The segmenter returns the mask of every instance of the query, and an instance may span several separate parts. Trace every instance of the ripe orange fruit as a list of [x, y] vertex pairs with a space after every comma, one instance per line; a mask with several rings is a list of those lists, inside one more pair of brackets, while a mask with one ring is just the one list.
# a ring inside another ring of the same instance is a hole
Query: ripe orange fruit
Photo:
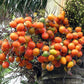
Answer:
[[54, 20], [53, 23], [51, 20], [49, 23], [49, 26], [54, 27], [56, 27], [56, 23], [57, 24]]
[[24, 25], [28, 28], [32, 27], [32, 23], [29, 21], [25, 21]]
[[27, 49], [25, 53], [25, 55], [30, 56], [34, 55], [33, 54], [33, 50], [31, 49]]
[[66, 46], [62, 46], [61, 51], [63, 53], [67, 53], [67, 47]]
[[69, 32], [69, 30], [67, 29], [65, 29], [65, 34], [68, 34]]
[[83, 39], [84, 41], [84, 36], [80, 39]]
[[56, 50], [57, 54], [53, 56], [57, 57], [61, 54], [59, 50]]
[[10, 56], [8, 57], [10, 58], [8, 58], [11, 63], [15, 62], [14, 61], [14, 57]]
[[32, 18], [30, 17], [25, 17], [24, 21], [28, 21], [32, 22]]
[[2, 51], [8, 51], [10, 47], [9, 43], [7, 42], [9, 41], [3, 41], [2, 46], [1, 47]]
[[35, 42], [31, 41], [28, 43], [28, 47], [32, 49], [35, 48]]
[[68, 62], [72, 61], [72, 59], [71, 55], [67, 55], [66, 58], [67, 63]]
[[79, 32], [77, 33], [79, 38], [81, 38], [83, 36], [83, 32]]
[[59, 25], [60, 21], [59, 18], [55, 16], [54, 19]]
[[44, 62], [49, 62], [48, 57], [44, 57], [43, 60], [44, 58]]
[[68, 29], [69, 33], [72, 33], [72, 28], [70, 27], [66, 28]]
[[32, 69], [32, 64], [30, 63], [29, 62], [26, 66], [27, 69]]
[[46, 64], [44, 63], [41, 64], [42, 69], [46, 69]]
[[66, 36], [66, 38], [71, 40], [73, 38], [73, 34], [72, 33], [68, 33]]
[[39, 33], [43, 33], [46, 32], [46, 28], [41, 28], [40, 30], [39, 28]]
[[36, 27], [37, 28], [39, 29], [44, 27], [44, 24], [41, 22], [37, 22]]
[[81, 57], [83, 55], [82, 52], [83, 51], [79, 51], [77, 55], [77, 57]]
[[60, 37], [55, 37], [55, 42], [58, 43], [62, 42], [62, 38]]
[[34, 48], [33, 50], [33, 54], [34, 56], [38, 56], [40, 53], [40, 52], [39, 48]]
[[60, 50], [62, 47], [63, 46], [59, 43], [55, 43], [54, 47], [56, 50]]
[[44, 56], [39, 56], [37, 60], [41, 63], [45, 62], [44, 61]]
[[52, 55], [49, 55], [48, 58], [49, 61], [52, 61], [56, 58]]
[[19, 23], [16, 28], [17, 31], [22, 31], [26, 28], [25, 27], [23, 23]]
[[31, 37], [29, 36], [25, 36], [26, 43], [27, 41], [28, 43], [31, 39]]
[[24, 18], [22, 17], [18, 17], [20, 18], [16, 18], [15, 21], [17, 24], [20, 23], [24, 23]]
[[48, 25], [52, 27], [56, 27], [56, 23], [57, 24], [53, 19], [53, 22], [51, 21], [48, 22]]
[[3, 41], [1, 39], [0, 42], [0, 46], [1, 46]]
[[60, 63], [64, 65], [68, 62], [67, 61], [65, 57], [61, 57], [60, 62]]
[[44, 32], [46, 33], [42, 33], [42, 38], [44, 39], [48, 39], [49, 37], [48, 33]]
[[54, 20], [54, 18], [55, 18], [53, 14], [49, 14], [48, 16], [48, 20]]
[[14, 41], [18, 39], [18, 34], [16, 33], [11, 33], [10, 36], [10, 38]]
[[67, 68], [70, 68], [74, 66], [74, 64], [71, 60], [69, 63], [68, 61]]
[[18, 36], [25, 36], [25, 32], [23, 31], [19, 31], [17, 32]]
[[60, 14], [59, 13], [58, 18], [63, 21], [64, 19], [64, 15]]
[[81, 32], [82, 28], [80, 27], [76, 27], [75, 30], [77, 32]]
[[42, 48], [43, 44], [43, 42], [38, 43], [36, 44], [37, 48], [40, 48], [38, 49]]
[[32, 27], [37, 28], [37, 22], [34, 22], [32, 25]]
[[59, 28], [59, 32], [63, 34], [66, 32], [66, 28], [64, 26], [60, 26]]
[[62, 11], [61, 14], [65, 16], [65, 11]]
[[63, 43], [65, 46], [68, 46], [69, 42], [69, 40], [64, 40]]
[[16, 57], [16, 62], [20, 62], [21, 61], [21, 57]]
[[76, 47], [75, 46], [74, 43], [69, 43], [68, 46], [69, 49], [72, 50]]
[[78, 45], [79, 41], [78, 43], [78, 40], [73, 40], [72, 43], [75, 43], [73, 44]]
[[52, 36], [53, 35], [53, 31], [52, 30], [48, 30], [47, 32], [49, 36]]
[[6, 59], [6, 55], [3, 53], [1, 53], [0, 56], [0, 60], [3, 61]]
[[78, 41], [79, 43], [83, 45], [84, 44], [84, 40], [80, 38]]
[[20, 49], [16, 51], [19, 51], [21, 53], [25, 52], [25, 46], [21, 46], [18, 48], [16, 49]]
[[78, 51], [77, 49], [73, 49], [71, 52], [72, 56], [77, 56], [79, 52]]
[[79, 52], [81, 49], [82, 48], [78, 45], [76, 45], [75, 50], [76, 48]]
[[9, 67], [9, 63], [5, 61], [2, 63], [2, 67], [4, 68], [8, 68]]
[[12, 21], [9, 23], [10, 27], [15, 28], [17, 25], [18, 24], [14, 21]]
[[19, 36], [18, 40], [19, 40], [20, 43], [25, 43], [26, 41], [25, 37], [23, 36]]
[[46, 68], [48, 71], [52, 71], [54, 69], [54, 65], [52, 64], [48, 64], [47, 63]]
[[73, 39], [77, 39], [78, 37], [78, 33], [74, 32], [73, 35]]
[[12, 46], [16, 48], [19, 47], [20, 47], [20, 42], [16, 41], [15, 40], [12, 44]]
[[67, 25], [68, 23], [69, 25], [69, 22], [67, 18], [66, 17], [63, 21], [63, 24]]
[[82, 44], [78, 44], [78, 47], [79, 45], [81, 49], [82, 48]]
[[49, 46], [45, 45], [44, 45], [42, 49], [42, 51], [49, 51]]

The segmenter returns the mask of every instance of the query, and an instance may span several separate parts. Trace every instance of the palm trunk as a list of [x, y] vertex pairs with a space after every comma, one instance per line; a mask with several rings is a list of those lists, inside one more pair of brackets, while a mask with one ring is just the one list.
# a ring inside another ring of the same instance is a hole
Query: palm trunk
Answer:
[[[42, 76], [41, 77], [38, 81], [38, 84], [83, 84], [83, 79], [81, 75], [79, 74], [84, 72], [80, 69], [80, 68], [76, 66], [76, 67], [73, 68], [72, 73], [74, 74], [71, 75], [66, 73], [63, 68], [55, 69], [54, 71], [50, 72], [49, 72], [45, 70], [42, 72]], [[83, 70], [84, 70], [84, 69], [83, 68]]]

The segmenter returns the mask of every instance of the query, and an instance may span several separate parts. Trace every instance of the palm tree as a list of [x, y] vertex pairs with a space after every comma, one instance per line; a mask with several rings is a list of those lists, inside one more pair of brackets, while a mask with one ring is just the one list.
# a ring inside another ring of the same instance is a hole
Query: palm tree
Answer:
[[[23, 16], [24, 17], [26, 13], [32, 16], [33, 16], [34, 11], [35, 12], [39, 12], [40, 10], [45, 8], [46, 6], [47, 0], [4, 0], [0, 1], [0, 21], [2, 21], [6, 20], [6, 21], [8, 24], [7, 20], [8, 22], [12, 17], [12, 19], [19, 16]], [[23, 69], [17, 67], [17, 70], [14, 72], [18, 73], [19, 71], [20, 74], [18, 76], [22, 76], [25, 75], [29, 80], [29, 82], [35, 82], [34, 75], [36, 74], [34, 72], [29, 70]], [[33, 68], [35, 68], [37, 72], [37, 76], [40, 76], [41, 72], [42, 71], [38, 71], [40, 70], [36, 67]], [[3, 29], [2, 33], [6, 31], [6, 29], [9, 30], [10, 33], [10, 27], [8, 28], [4, 28], [3, 26], [3, 28], [2, 31]], [[59, 6], [61, 5], [57, 3]], [[12, 72], [15, 70], [11, 70]], [[10, 81], [11, 76], [9, 79]], [[26, 83], [24, 82], [23, 82], [24, 84]], [[15, 68], [14, 66], [13, 68]], [[18, 75], [14, 76], [16, 77], [16, 76]]]

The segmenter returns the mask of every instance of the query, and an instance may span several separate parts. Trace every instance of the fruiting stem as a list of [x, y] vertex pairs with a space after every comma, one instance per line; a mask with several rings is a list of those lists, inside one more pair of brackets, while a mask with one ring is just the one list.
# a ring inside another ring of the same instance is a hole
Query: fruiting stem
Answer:
[[64, 9], [64, 7], [60, 5], [57, 1], [54, 0], [54, 2], [62, 8]]

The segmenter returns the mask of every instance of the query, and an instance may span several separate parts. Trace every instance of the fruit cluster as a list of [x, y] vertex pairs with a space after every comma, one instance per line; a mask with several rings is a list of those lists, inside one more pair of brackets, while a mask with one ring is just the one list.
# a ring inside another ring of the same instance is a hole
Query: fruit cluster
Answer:
[[39, 19], [33, 19], [29, 16], [25, 17], [26, 18], [21, 17], [17, 18], [9, 23], [10, 27], [16, 30], [10, 34], [10, 38], [9, 40], [5, 39], [2, 42], [0, 39], [0, 44], [2, 52], [0, 55], [0, 66], [1, 64], [3, 68], [8, 68], [9, 66], [9, 62], [13, 63], [14, 59], [16, 59], [14, 60], [19, 63], [17, 64], [21, 67], [25, 67], [28, 69], [32, 69], [34, 65], [33, 61], [34, 62], [40, 62], [41, 64], [42, 69], [46, 69], [49, 71], [51, 71], [55, 68], [61, 67], [61, 65], [62, 65], [68, 69], [72, 68], [76, 63], [77, 59], [78, 59], [82, 56], [81, 47], [82, 49], [82, 44], [84, 44], [84, 37], [82, 32], [81, 31], [81, 27], [76, 27], [74, 31], [69, 25], [69, 22], [67, 18], [65, 18], [65, 13], [64, 11], [57, 17], [52, 14], [48, 15], [48, 17], [44, 18], [43, 17]]

